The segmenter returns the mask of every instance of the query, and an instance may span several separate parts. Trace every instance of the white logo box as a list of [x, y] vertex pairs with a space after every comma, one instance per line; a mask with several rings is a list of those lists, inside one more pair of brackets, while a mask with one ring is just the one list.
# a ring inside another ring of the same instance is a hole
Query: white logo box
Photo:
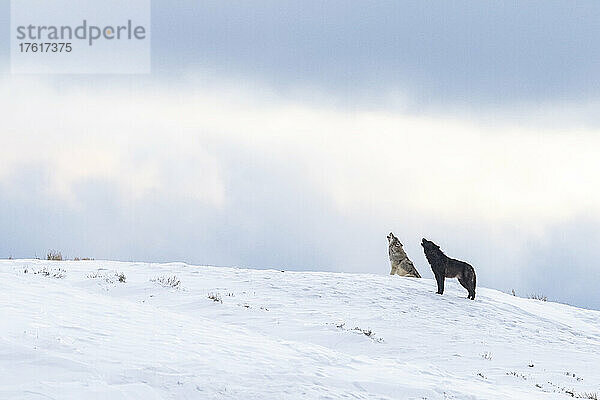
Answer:
[[98, 1], [76, 0], [11, 0], [11, 72], [15, 74], [146, 74], [151, 72], [151, 0], [106, 0]]

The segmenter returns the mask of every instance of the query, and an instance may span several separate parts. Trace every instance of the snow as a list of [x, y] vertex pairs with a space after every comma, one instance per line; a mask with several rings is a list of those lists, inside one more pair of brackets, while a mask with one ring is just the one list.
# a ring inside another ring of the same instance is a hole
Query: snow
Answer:
[[[600, 312], [553, 303], [519, 298], [490, 289], [478, 288], [476, 301], [466, 300], [467, 292], [453, 280], [447, 281], [445, 294], [439, 297], [433, 280], [362, 274], [299, 272], [192, 266], [180, 263], [161, 264], [83, 261], [0, 260], [0, 399], [444, 399], [563, 399], [600, 392]], [[175, 275], [181, 283], [171, 288], [166, 280]], [[125, 274], [125, 282], [119, 282], [116, 272]]]

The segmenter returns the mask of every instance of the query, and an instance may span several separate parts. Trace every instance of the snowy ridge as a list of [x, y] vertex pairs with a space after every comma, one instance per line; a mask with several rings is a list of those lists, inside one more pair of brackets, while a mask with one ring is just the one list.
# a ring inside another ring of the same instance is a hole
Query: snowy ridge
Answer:
[[[312, 272], [289, 272], [190, 266], [182, 263], [160, 264], [83, 261], [0, 260], [0, 399], [456, 399], [542, 399], [593, 398], [593, 393], [600, 394], [600, 313], [554, 303], [518, 298], [490, 289], [478, 288], [476, 301], [466, 300], [466, 291], [453, 280], [447, 280], [445, 296], [438, 296], [433, 280], [359, 274]], [[125, 282], [120, 282], [116, 272], [124, 274]]]

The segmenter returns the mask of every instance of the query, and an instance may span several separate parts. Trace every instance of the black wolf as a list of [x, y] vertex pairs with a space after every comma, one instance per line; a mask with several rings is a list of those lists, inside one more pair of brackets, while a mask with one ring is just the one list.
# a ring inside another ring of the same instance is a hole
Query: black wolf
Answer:
[[451, 278], [457, 278], [462, 286], [468, 290], [468, 299], [475, 300], [476, 276], [474, 268], [468, 263], [447, 257], [441, 250], [439, 246], [432, 242], [423, 238], [421, 243], [426, 257], [436, 278], [438, 289], [437, 294], [443, 294], [444, 288], [444, 281], [446, 277]]

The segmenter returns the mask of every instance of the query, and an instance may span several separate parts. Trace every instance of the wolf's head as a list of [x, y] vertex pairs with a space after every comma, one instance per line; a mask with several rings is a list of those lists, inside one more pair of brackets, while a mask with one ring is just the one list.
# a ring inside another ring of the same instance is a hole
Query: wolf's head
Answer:
[[396, 238], [392, 232], [391, 231], [387, 237], [388, 241], [388, 242], [390, 246], [396, 246], [394, 245], [402, 246], [402, 244], [397, 237]]
[[441, 252], [440, 247], [433, 242], [423, 238], [421, 244], [426, 254], [430, 254], [434, 253]]

